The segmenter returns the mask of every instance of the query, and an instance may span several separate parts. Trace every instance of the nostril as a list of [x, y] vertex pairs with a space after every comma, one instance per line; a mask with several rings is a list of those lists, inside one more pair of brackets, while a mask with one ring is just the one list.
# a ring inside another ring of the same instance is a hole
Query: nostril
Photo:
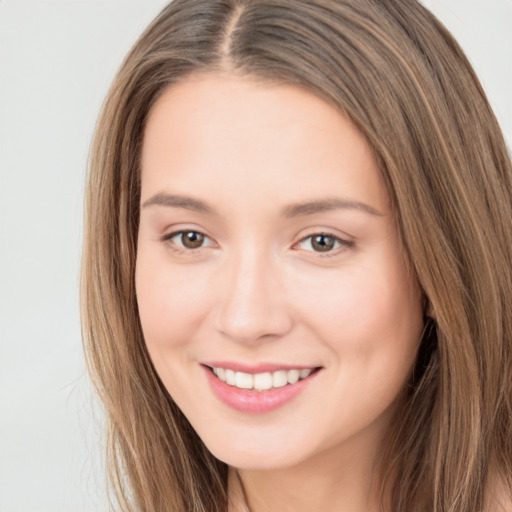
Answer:
[[292, 325], [290, 313], [287, 309], [284, 291], [285, 287], [280, 277], [283, 273], [282, 269], [278, 267], [279, 263], [268, 257], [268, 244], [261, 240], [246, 238], [242, 248], [233, 251], [230, 257], [224, 261], [224, 267], [219, 269], [217, 302], [214, 306], [217, 311], [213, 313], [215, 321], [214, 325], [217, 331], [223, 336], [242, 343], [264, 342], [274, 340], [290, 331]]
[[289, 333], [292, 328], [293, 324], [291, 317], [285, 307], [278, 304], [251, 304], [231, 303], [219, 308], [215, 324], [216, 328], [220, 335], [231, 340], [242, 343], [260, 343], [273, 341]]

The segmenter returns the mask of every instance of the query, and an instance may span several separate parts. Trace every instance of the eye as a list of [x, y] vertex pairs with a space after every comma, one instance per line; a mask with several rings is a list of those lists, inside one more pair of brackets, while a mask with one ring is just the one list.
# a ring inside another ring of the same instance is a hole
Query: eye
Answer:
[[169, 242], [181, 249], [192, 250], [207, 246], [213, 245], [211, 239], [202, 233], [197, 231], [189, 230], [183, 230], [181, 231], [177, 231], [163, 237], [163, 241]]
[[341, 247], [349, 247], [353, 245], [353, 243], [342, 239], [331, 234], [325, 233], [315, 233], [304, 238], [299, 242], [298, 247], [305, 250], [321, 253], [325, 253], [332, 252]]

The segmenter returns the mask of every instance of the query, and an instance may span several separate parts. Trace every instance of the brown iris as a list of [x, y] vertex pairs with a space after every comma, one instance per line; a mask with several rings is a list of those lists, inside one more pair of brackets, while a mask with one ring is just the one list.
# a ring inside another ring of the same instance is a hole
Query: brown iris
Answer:
[[205, 237], [203, 234], [196, 232], [183, 232], [181, 235], [181, 241], [184, 247], [190, 249], [195, 249], [201, 247], [204, 242]]
[[320, 234], [318, 235], [314, 235], [311, 240], [311, 244], [314, 250], [320, 252], [326, 252], [332, 250], [334, 246], [335, 242], [334, 237], [327, 235]]

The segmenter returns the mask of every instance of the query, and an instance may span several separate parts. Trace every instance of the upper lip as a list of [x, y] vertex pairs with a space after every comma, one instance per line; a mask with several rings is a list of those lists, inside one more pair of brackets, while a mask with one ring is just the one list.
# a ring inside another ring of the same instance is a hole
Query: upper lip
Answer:
[[227, 361], [203, 361], [202, 364], [211, 368], [222, 368], [244, 373], [253, 374], [269, 372], [273, 372], [281, 370], [304, 369], [314, 369], [319, 367], [318, 365], [302, 364], [263, 363], [249, 364]]

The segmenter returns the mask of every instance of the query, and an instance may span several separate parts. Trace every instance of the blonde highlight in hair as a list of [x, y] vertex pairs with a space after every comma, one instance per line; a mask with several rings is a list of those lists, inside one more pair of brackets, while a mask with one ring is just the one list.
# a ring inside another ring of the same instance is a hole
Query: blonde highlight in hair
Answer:
[[134, 285], [140, 193], [140, 155], [146, 119], [154, 102], [166, 88], [196, 72], [231, 73], [305, 88], [335, 106], [355, 124], [371, 144], [385, 179], [409, 266], [422, 288], [433, 320], [428, 321], [412, 377], [403, 393], [402, 404], [381, 454], [381, 472], [390, 476], [381, 483], [391, 494], [389, 508], [395, 512], [479, 512], [489, 509], [489, 494], [498, 479], [511, 488], [512, 462], [512, 167], [500, 129], [471, 66], [448, 31], [420, 3], [409, 0], [174, 0], [150, 25], [127, 56], [105, 101], [92, 145], [87, 187], [82, 280], [83, 333], [88, 367], [108, 415], [108, 467], [115, 494], [123, 511], [166, 512], [227, 512], [227, 467], [210, 454], [163, 386], [147, 354], [140, 326]]

